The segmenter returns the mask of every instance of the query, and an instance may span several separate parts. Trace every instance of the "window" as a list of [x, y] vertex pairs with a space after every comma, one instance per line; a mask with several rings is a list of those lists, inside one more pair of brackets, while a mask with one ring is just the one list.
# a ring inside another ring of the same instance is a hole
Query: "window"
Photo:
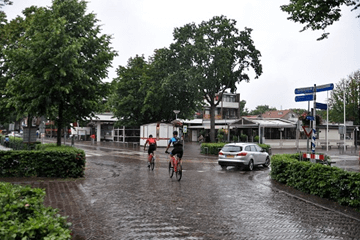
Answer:
[[261, 152], [262, 150], [262, 148], [260, 146], [256, 145], [255, 146], [255, 147], [257, 151], [257, 152]]
[[242, 151], [242, 147], [240, 146], [224, 146], [222, 150], [224, 152], [240, 152]]

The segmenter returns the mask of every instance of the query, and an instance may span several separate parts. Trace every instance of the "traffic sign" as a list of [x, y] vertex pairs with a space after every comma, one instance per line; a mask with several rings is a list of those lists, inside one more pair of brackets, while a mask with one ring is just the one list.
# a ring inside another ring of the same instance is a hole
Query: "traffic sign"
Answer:
[[312, 116], [307, 116], [306, 119], [312, 121], [314, 121], [315, 118]]
[[330, 83], [332, 84], [328, 84], [317, 86], [316, 87], [316, 92], [320, 92], [325, 91], [333, 90], [334, 86], [334, 84]]
[[310, 95], [304, 95], [296, 96], [295, 99], [296, 102], [307, 101], [311, 101], [313, 100], [313, 96], [312, 94]]
[[[328, 84], [316, 86], [316, 92], [319, 92], [333, 90], [334, 86], [334, 84], [330, 83], [332, 84]], [[299, 88], [295, 89], [295, 94], [302, 94], [313, 93], [314, 91], [314, 87], [308, 87], [304, 88]]]
[[318, 109], [327, 110], [327, 104], [320, 103], [316, 102], [316, 108]]
[[295, 89], [295, 94], [300, 94], [313, 93], [313, 89], [315, 88], [311, 87], [308, 87], [306, 88], [299, 88]]

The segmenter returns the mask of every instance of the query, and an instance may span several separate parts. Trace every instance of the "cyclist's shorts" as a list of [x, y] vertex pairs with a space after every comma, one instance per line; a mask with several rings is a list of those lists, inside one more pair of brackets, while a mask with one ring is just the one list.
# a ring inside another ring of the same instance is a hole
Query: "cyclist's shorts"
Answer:
[[174, 148], [171, 153], [171, 155], [175, 156], [173, 155], [177, 154], [180, 159], [181, 159], [183, 155], [183, 151], [182, 147], [180, 148]]
[[149, 155], [155, 151], [156, 149], [156, 145], [150, 145], [148, 149], [148, 153]]

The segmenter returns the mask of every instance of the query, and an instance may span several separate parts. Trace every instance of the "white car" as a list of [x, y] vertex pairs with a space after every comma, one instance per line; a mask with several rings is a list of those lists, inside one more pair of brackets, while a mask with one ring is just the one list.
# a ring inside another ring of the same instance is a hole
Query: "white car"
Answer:
[[226, 169], [228, 165], [229, 166], [242, 167], [247, 167], [248, 170], [252, 171], [254, 166], [261, 165], [267, 168], [270, 164], [270, 157], [268, 153], [255, 143], [229, 143], [224, 146], [220, 151], [218, 157], [218, 163], [222, 169]]

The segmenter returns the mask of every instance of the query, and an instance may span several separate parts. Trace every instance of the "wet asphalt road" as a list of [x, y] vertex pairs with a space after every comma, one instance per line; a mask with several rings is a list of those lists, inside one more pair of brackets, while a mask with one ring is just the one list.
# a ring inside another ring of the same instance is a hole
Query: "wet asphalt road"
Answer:
[[217, 164], [216, 158], [195, 158], [183, 156], [183, 179], [179, 182], [168, 177], [167, 160], [165, 154], [157, 153], [156, 158], [156, 163], [154, 171], [149, 171], [146, 165], [146, 153], [127, 149], [116, 151], [98, 148], [97, 150], [85, 149], [87, 157], [86, 179], [78, 182], [77, 186], [85, 197], [82, 204], [89, 216], [90, 225], [93, 230], [88, 234], [87, 239], [266, 239], [360, 239], [360, 219], [339, 211], [329, 209], [305, 200], [299, 199], [273, 188], [269, 175], [269, 169], [260, 167], [251, 172], [229, 168], [224, 172]]
[[154, 171], [149, 171], [146, 164], [147, 154], [137, 148], [113, 146], [109, 143], [98, 146], [89, 146], [89, 144], [77, 144], [77, 147], [86, 150], [87, 161], [84, 179], [71, 180], [33, 179], [1, 179], [13, 183], [29, 185], [46, 189], [45, 205], [58, 208], [62, 215], [69, 216], [68, 221], [73, 224], [72, 228], [75, 240], [159, 239], [360, 239], [360, 213], [332, 202], [308, 195], [274, 182], [269, 177], [270, 168], [257, 167], [251, 172], [228, 168], [225, 172], [218, 166], [216, 157], [199, 155], [199, 147], [187, 148], [183, 160], [183, 179], [179, 182], [168, 177], [167, 156], [160, 148], [156, 154], [156, 165]]

